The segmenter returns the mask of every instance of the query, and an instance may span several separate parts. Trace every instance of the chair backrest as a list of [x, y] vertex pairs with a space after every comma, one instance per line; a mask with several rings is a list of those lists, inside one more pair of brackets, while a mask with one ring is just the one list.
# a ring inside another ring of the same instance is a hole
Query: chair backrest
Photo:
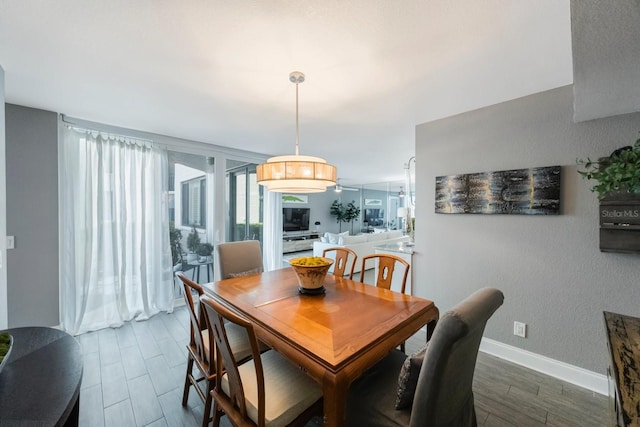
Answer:
[[360, 282], [364, 283], [366, 265], [369, 260], [377, 260], [378, 264], [378, 273], [376, 279], [375, 285], [390, 290], [395, 269], [399, 265], [402, 270], [401, 289], [401, 293], [405, 293], [406, 282], [408, 275], [410, 265], [407, 261], [397, 256], [390, 254], [371, 254], [363, 257], [362, 262], [362, 266], [360, 276]]
[[195, 349], [198, 356], [205, 362], [212, 360], [213, 350], [208, 344], [204, 342], [204, 338], [201, 331], [206, 330], [207, 326], [201, 304], [198, 304], [198, 310], [196, 311], [194, 302], [193, 293], [197, 294], [198, 300], [204, 293], [202, 287], [195, 282], [189, 279], [181, 272], [177, 272], [176, 276], [183, 282], [184, 292], [183, 292], [186, 304], [189, 310], [190, 324], [190, 346]]
[[428, 346], [418, 379], [411, 413], [410, 426], [438, 425], [475, 426], [475, 415], [472, 385], [475, 366], [480, 343], [487, 321], [503, 302], [504, 298], [502, 291], [491, 288], [484, 288], [475, 292], [442, 316], [436, 326]]
[[215, 399], [229, 418], [237, 422], [240, 420], [252, 422], [248, 414], [243, 385], [238, 367], [238, 362], [233, 353], [231, 345], [228, 339], [227, 329], [231, 323], [245, 329], [250, 344], [257, 384], [258, 400], [258, 420], [265, 420], [265, 394], [264, 375], [260, 353], [260, 348], [251, 322], [236, 312], [230, 309], [212, 297], [206, 295], [200, 298], [209, 327], [213, 334], [217, 351], [217, 372], [226, 372], [230, 392], [222, 394], [222, 375], [216, 376]]
[[[331, 252], [335, 252], [335, 261], [333, 265], [333, 275], [341, 277], [345, 276], [345, 269], [350, 265], [349, 279], [353, 279], [353, 274], [355, 265], [357, 258], [357, 254], [352, 250], [348, 248], [344, 247], [333, 247], [331, 248], [324, 249], [322, 256], [325, 258], [327, 254]], [[351, 260], [349, 259], [350, 255], [353, 259]]]
[[263, 266], [262, 253], [260, 247], [260, 242], [256, 240], [248, 240], [244, 241], [222, 243], [217, 245], [219, 264], [221, 279], [226, 279], [251, 274], [256, 274], [263, 271]]

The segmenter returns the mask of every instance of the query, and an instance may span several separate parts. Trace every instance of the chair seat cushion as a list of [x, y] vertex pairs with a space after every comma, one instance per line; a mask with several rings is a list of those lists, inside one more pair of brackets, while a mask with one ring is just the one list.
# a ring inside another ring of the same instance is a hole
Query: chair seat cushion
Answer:
[[[314, 403], [322, 397], [322, 391], [319, 385], [298, 368], [276, 352], [272, 350], [261, 354], [261, 359], [263, 367], [265, 386], [265, 425], [274, 427], [287, 425]], [[239, 366], [239, 371], [244, 390], [248, 416], [257, 424], [258, 414], [257, 410], [258, 396], [256, 374], [253, 360], [250, 360]], [[223, 375], [222, 380], [222, 388], [226, 395], [230, 394], [227, 375]]]
[[350, 386], [347, 404], [347, 426], [408, 426], [411, 414], [410, 409], [396, 410], [395, 405], [399, 374], [403, 364], [407, 357], [404, 353], [398, 350], [392, 350], [385, 358], [368, 370]]
[[[229, 323], [227, 326], [227, 332], [231, 348], [236, 360], [241, 361], [251, 357], [251, 347], [245, 330], [238, 325]], [[205, 354], [208, 359], [210, 345], [209, 336], [209, 330], [206, 329], [201, 332]]]

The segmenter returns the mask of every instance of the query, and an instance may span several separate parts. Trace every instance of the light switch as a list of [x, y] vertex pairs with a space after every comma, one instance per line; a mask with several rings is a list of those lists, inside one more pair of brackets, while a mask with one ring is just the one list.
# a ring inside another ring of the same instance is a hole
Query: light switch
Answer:
[[15, 247], [15, 236], [7, 236], [6, 244], [6, 248], [9, 249], [14, 249]]

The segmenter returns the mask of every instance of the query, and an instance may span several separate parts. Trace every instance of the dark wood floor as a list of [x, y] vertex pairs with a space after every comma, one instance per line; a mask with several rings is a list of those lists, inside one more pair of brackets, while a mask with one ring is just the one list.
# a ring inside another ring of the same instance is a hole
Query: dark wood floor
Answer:
[[[84, 355], [84, 375], [80, 398], [80, 426], [200, 426], [203, 407], [195, 393], [191, 392], [188, 408], [181, 407], [181, 396], [186, 364], [186, 344], [188, 340], [188, 315], [184, 306], [176, 309], [173, 314], [160, 314], [147, 321], [128, 323], [117, 329], [107, 329], [78, 336]], [[479, 424], [485, 426], [562, 426], [599, 427], [607, 425], [608, 405], [606, 397], [594, 393], [485, 354], [480, 353], [474, 383], [475, 402]], [[407, 342], [407, 352], [413, 352], [424, 340], [424, 335], [420, 333]]]

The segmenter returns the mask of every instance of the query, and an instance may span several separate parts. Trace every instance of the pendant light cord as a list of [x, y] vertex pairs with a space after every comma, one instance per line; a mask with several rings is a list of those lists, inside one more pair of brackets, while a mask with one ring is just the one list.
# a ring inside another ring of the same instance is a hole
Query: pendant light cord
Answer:
[[295, 84], [296, 88], [296, 136], [295, 155], [298, 156], [299, 154], [299, 112], [298, 91], [299, 82], [296, 80]]

